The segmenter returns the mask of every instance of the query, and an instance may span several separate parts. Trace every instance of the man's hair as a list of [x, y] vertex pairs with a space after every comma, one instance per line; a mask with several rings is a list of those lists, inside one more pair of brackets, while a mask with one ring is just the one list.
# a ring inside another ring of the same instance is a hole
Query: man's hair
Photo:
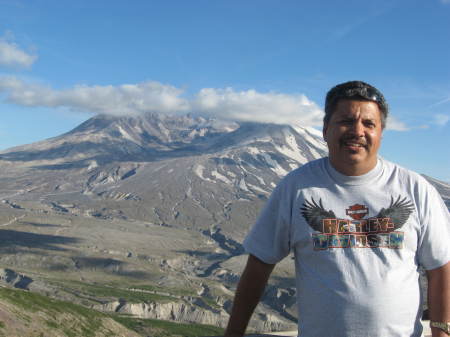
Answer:
[[376, 88], [367, 83], [360, 81], [349, 81], [335, 86], [327, 92], [325, 103], [325, 108], [324, 125], [327, 125], [330, 120], [338, 101], [342, 99], [353, 100], [358, 100], [375, 102], [379, 106], [382, 128], [384, 129], [389, 111], [388, 105], [382, 93]]

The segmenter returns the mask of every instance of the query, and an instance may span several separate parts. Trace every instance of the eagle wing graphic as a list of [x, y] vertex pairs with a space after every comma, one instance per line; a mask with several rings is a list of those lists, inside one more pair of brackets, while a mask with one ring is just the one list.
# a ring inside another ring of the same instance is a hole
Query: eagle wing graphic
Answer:
[[305, 200], [301, 209], [301, 213], [306, 220], [309, 225], [316, 231], [323, 232], [323, 219], [337, 219], [334, 213], [332, 210], [326, 211], [322, 204], [321, 198], [318, 205], [312, 197], [311, 201]]
[[391, 197], [391, 205], [387, 208], [382, 208], [379, 213], [376, 217], [379, 218], [390, 218], [393, 224], [395, 230], [401, 228], [406, 222], [414, 209], [413, 203], [405, 198], [401, 199], [400, 195], [394, 202], [394, 197]]

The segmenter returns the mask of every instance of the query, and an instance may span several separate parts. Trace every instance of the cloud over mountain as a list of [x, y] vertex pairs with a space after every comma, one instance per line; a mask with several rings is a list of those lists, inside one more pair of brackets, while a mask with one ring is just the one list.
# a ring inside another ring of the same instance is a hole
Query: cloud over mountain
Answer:
[[156, 82], [145, 82], [137, 84], [126, 84], [118, 86], [92, 86], [78, 85], [70, 89], [56, 90], [41, 84], [33, 83], [27, 83], [14, 77], [4, 77], [0, 79], [0, 92], [6, 93], [6, 99], [8, 102], [31, 107], [58, 107], [67, 108], [71, 110], [89, 112], [96, 114], [125, 115], [131, 115], [149, 111], [164, 113], [171, 113], [184, 112], [188, 110], [188, 104], [184, 99], [180, 98], [182, 91], [172, 86], [163, 84]]
[[237, 120], [266, 122], [287, 124], [299, 121], [304, 125], [311, 126], [318, 126], [322, 124], [323, 111], [317, 105], [302, 94], [297, 94], [291, 95], [271, 92], [267, 93], [260, 93], [254, 90], [250, 90], [237, 92], [230, 88], [222, 89], [204, 88], [198, 93], [196, 98], [192, 103], [196, 111], [200, 111], [211, 116]]
[[169, 114], [175, 114], [191, 112], [218, 118], [245, 121], [270, 122], [280, 124], [300, 122], [305, 126], [320, 126], [323, 113], [319, 106], [302, 94], [260, 93], [255, 90], [237, 91], [231, 88], [222, 89], [206, 88], [189, 98], [185, 97], [185, 92], [181, 89], [154, 81], [144, 82], [136, 84], [125, 84], [117, 86], [94, 86], [78, 85], [68, 89], [57, 90], [40, 83], [27, 82], [16, 77], [0, 77], [0, 92], [7, 102], [30, 107], [40, 107], [63, 108], [75, 111], [81, 111], [96, 114], [125, 115], [136, 115], [148, 112], [155, 112]]

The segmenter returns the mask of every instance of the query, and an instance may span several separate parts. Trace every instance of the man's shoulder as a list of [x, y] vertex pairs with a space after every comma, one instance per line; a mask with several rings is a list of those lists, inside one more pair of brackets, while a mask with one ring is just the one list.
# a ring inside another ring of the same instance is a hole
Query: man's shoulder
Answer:
[[420, 174], [410, 169], [404, 167], [396, 163], [387, 160], [383, 158], [380, 158], [383, 164], [383, 166], [386, 170], [387, 174], [394, 174], [398, 176], [398, 178], [404, 181], [409, 180], [414, 182], [420, 184], [430, 185], [430, 183]]
[[438, 193], [434, 185], [422, 175], [416, 172], [402, 166], [398, 164], [383, 159], [383, 166], [386, 168], [385, 173], [387, 176], [387, 182], [392, 181], [394, 178], [399, 183], [405, 188], [411, 191], [411, 193], [415, 194], [419, 197], [429, 193]]

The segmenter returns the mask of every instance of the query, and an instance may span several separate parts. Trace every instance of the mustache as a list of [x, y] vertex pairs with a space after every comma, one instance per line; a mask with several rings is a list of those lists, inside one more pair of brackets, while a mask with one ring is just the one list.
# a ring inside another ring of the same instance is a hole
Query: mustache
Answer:
[[358, 145], [366, 146], [367, 144], [367, 143], [366, 139], [360, 137], [350, 136], [344, 136], [340, 139], [340, 143], [342, 144], [346, 143], [350, 141], [353, 143], [360, 144]]

